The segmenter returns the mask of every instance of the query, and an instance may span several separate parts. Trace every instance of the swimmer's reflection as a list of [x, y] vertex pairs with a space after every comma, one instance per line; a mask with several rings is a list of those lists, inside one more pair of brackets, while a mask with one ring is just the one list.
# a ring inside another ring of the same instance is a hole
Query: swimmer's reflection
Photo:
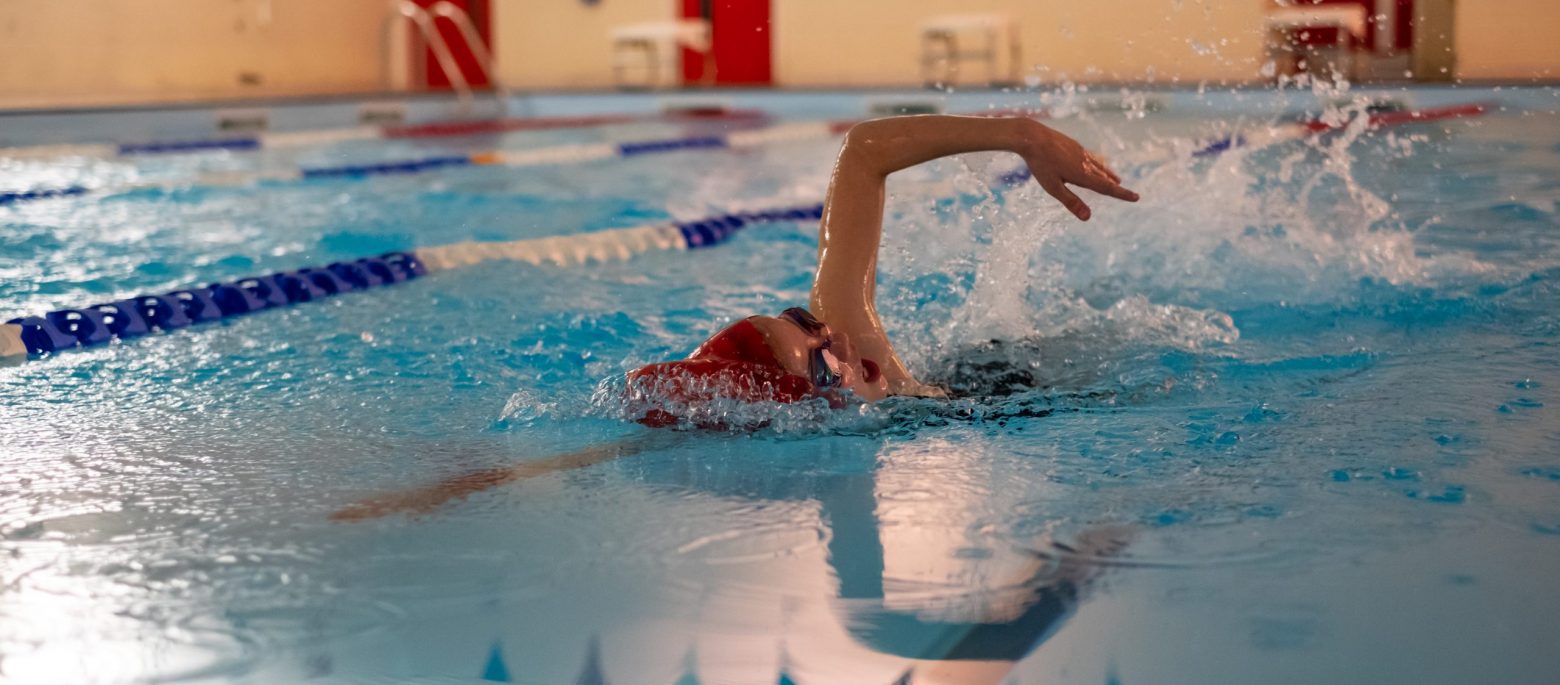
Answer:
[[[812, 457], [825, 473], [799, 477], [793, 469], [782, 477], [762, 474], [763, 454], [741, 460], [743, 468], [681, 469], [678, 462], [661, 460], [622, 462], [622, 467], [644, 482], [672, 482], [716, 495], [768, 500], [810, 500], [818, 502], [823, 523], [830, 529], [826, 561], [838, 581], [834, 610], [850, 637], [863, 648], [912, 661], [905, 683], [1001, 683], [1013, 666], [1052, 636], [1076, 610], [1104, 561], [1126, 546], [1129, 530], [1105, 526], [1085, 531], [1069, 544], [1047, 541], [1006, 564], [983, 563], [979, 578], [962, 578], [947, 562], [965, 542], [961, 527], [908, 526], [921, 534], [913, 540], [895, 536], [891, 530], [903, 529], [879, 494], [924, 477], [924, 473], [897, 473], [895, 463], [878, 461], [880, 445], [867, 441], [855, 447], [821, 449]], [[686, 442], [660, 431], [552, 459], [466, 473], [425, 487], [365, 499], [333, 514], [335, 520], [359, 520], [395, 514], [426, 514], [447, 503], [496, 486], [583, 468]], [[906, 571], [896, 565], [932, 572], [935, 584], [960, 586], [957, 597], [900, 593]], [[981, 460], [950, 445], [943, 455], [918, 455], [918, 464], [942, 458], [946, 467], [974, 468]], [[977, 488], [951, 498], [973, 500], [992, 496], [991, 489]], [[921, 517], [938, 505], [922, 504], [913, 513]], [[751, 442], [742, 444], [755, 452], [766, 449], [765, 443]], [[952, 501], [954, 510], [979, 503]]]
[[[934, 598], [895, 602], [884, 581], [891, 575], [885, 560], [893, 556], [885, 546], [875, 479], [869, 474], [839, 478], [820, 493], [819, 501], [832, 534], [828, 544], [828, 560], [839, 581], [837, 610], [852, 639], [872, 650], [912, 660], [913, 666], [902, 683], [1002, 683], [1013, 667], [1057, 631], [1083, 600], [1090, 583], [1100, 570], [1100, 560], [1117, 554], [1128, 542], [1129, 530], [1104, 526], [1084, 532], [1072, 545], [1052, 541], [1045, 556], [1037, 554], [1015, 568], [1008, 568], [989, 586], [965, 589], [960, 600], [978, 605], [977, 615], [939, 618], [953, 613], [945, 601]], [[913, 559], [907, 561], [923, 564], [936, 559]]]

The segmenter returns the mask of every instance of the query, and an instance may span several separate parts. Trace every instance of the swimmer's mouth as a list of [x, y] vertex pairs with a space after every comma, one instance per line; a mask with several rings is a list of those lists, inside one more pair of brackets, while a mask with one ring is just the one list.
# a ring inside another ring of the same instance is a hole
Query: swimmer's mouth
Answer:
[[864, 373], [864, 380], [868, 383], [876, 383], [881, 377], [881, 371], [879, 365], [873, 360], [863, 358], [860, 360]]

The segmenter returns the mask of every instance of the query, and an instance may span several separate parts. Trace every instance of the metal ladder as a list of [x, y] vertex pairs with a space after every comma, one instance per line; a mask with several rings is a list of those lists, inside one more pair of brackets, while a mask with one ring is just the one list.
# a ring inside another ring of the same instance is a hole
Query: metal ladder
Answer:
[[[454, 24], [461, 34], [462, 40], [472, 52], [492, 88], [501, 108], [507, 111], [509, 92], [498, 77], [491, 52], [468, 15], [463, 9], [447, 0], [441, 0], [425, 9], [411, 0], [389, 0], [390, 11], [383, 26], [382, 44], [384, 53], [384, 71], [387, 82], [394, 71], [391, 61], [396, 56], [390, 39], [396, 20], [409, 19], [416, 28], [422, 43], [430, 49], [458, 95], [461, 112], [470, 113], [474, 98], [471, 86], [455, 61], [449, 46], [437, 29], [435, 18], [444, 18]], [[426, 83], [426, 61], [416, 58], [417, 72], [415, 81]], [[414, 51], [420, 47], [415, 40], [408, 48]]]

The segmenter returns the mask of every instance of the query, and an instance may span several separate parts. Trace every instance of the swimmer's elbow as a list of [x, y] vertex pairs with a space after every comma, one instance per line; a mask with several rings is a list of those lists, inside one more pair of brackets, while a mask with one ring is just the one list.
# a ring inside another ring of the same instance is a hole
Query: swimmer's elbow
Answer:
[[886, 176], [891, 170], [887, 162], [889, 133], [883, 124], [883, 120], [872, 120], [854, 125], [846, 133], [839, 157], [838, 164], [841, 170], [857, 171], [882, 176]]

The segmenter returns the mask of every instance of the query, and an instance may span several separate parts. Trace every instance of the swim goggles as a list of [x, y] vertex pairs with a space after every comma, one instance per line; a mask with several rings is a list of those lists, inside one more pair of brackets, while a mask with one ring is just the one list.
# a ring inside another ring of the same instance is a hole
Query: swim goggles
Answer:
[[843, 364], [831, 351], [832, 339], [827, 325], [817, 319], [804, 308], [794, 307], [782, 312], [778, 318], [788, 321], [797, 326], [810, 336], [822, 338], [822, 342], [811, 350], [809, 358], [809, 376], [814, 385], [821, 388], [835, 388], [843, 382], [841, 371]]

